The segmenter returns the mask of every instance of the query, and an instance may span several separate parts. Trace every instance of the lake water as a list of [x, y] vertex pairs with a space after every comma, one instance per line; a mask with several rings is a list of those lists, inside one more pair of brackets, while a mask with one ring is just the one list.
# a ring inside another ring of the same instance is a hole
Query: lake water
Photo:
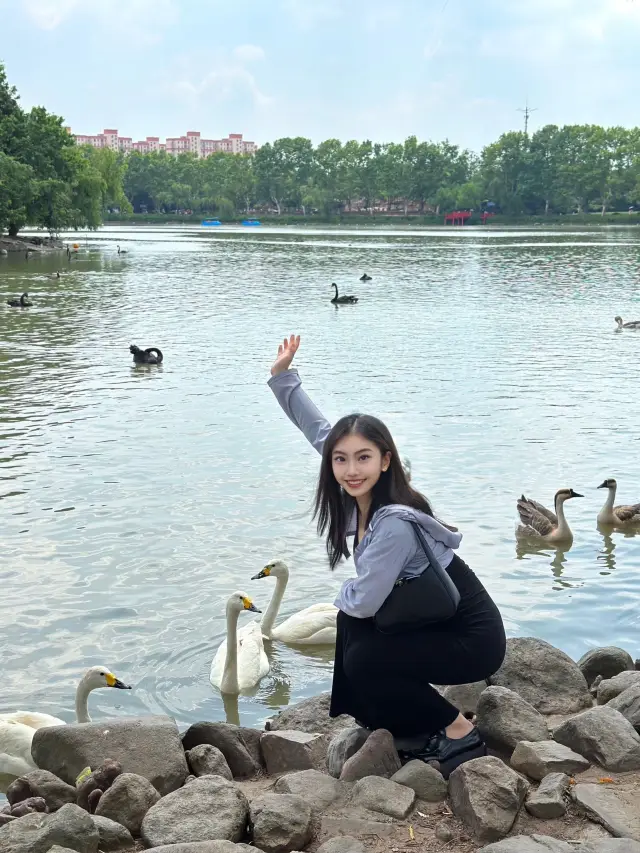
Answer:
[[[639, 381], [640, 333], [615, 333], [614, 316], [640, 318], [640, 240], [633, 229], [579, 231], [256, 229], [175, 227], [120, 228], [76, 235], [82, 250], [70, 264], [63, 257], [0, 259], [0, 447], [1, 548], [0, 587], [1, 712], [27, 707], [73, 720], [75, 683], [88, 665], [106, 664], [135, 690], [93, 692], [89, 703], [93, 717], [168, 712], [183, 727], [194, 721], [238, 716], [244, 724], [259, 724], [279, 708], [330, 687], [332, 650], [299, 651], [273, 644], [272, 671], [255, 693], [226, 708], [208, 680], [210, 661], [224, 633], [224, 601], [233, 590], [245, 589], [263, 609], [274, 588], [272, 581], [249, 581], [267, 561], [280, 556], [291, 564], [291, 578], [281, 617], [313, 602], [330, 601], [353, 568], [350, 561], [331, 574], [309, 514], [319, 459], [280, 410], [265, 383], [279, 338], [296, 330], [304, 337], [297, 361], [306, 389], [330, 420], [357, 409], [383, 418], [412, 463], [414, 483], [430, 497], [439, 515], [464, 531], [461, 551], [500, 605], [509, 635], [539, 635], [577, 657], [592, 645], [618, 644], [640, 655], [640, 540], [624, 533], [602, 536], [595, 518], [605, 495], [595, 487], [607, 476], [619, 481], [618, 503], [640, 502]], [[569, 485], [586, 496], [565, 506], [576, 539], [570, 551], [523, 552], [515, 547], [515, 500], [522, 492], [552, 507], [554, 491]], [[160, 346], [166, 356], [162, 368], [133, 369], [129, 343]], [[330, 304], [332, 281], [360, 298], [358, 305], [337, 308]], [[5, 297], [27, 290], [35, 305], [28, 311], [10, 310]]]

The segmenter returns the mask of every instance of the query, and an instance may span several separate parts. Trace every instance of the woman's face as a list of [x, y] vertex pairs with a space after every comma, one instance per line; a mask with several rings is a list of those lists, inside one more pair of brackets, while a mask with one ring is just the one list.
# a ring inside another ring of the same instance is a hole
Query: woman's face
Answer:
[[346, 435], [336, 443], [332, 453], [332, 468], [336, 481], [348, 494], [355, 498], [362, 497], [372, 490], [379, 479], [382, 472], [388, 469], [390, 462], [390, 452], [382, 454], [377, 445], [359, 434]]

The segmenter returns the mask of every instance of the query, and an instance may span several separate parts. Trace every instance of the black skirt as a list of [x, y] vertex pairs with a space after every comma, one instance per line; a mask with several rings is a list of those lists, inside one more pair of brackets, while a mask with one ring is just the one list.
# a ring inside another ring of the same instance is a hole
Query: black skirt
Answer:
[[460, 712], [431, 686], [469, 683], [487, 679], [499, 669], [504, 659], [506, 644], [503, 622], [497, 607], [479, 580], [462, 559], [455, 555], [447, 570], [461, 595], [460, 606], [452, 619], [403, 634], [389, 635], [378, 632], [372, 619], [357, 619], [340, 611], [337, 620], [337, 635], [330, 715], [348, 714], [370, 729], [386, 728], [396, 737], [409, 737], [439, 731], [454, 721]]

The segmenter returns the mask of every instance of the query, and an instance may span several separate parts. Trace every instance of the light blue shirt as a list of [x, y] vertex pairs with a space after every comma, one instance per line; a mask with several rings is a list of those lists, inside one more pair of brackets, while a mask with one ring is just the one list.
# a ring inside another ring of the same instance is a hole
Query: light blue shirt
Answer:
[[[427, 564], [427, 557], [417, 539], [410, 521], [417, 521], [431, 549], [443, 568], [449, 565], [462, 538], [459, 532], [449, 530], [431, 516], [406, 506], [390, 505], [381, 508], [375, 513], [363, 538], [354, 551], [354, 562], [357, 576], [344, 582], [335, 605], [349, 615], [358, 618], [372, 617], [381, 606], [391, 591], [396, 580], [401, 577], [414, 577], [422, 573]], [[269, 385], [280, 405], [289, 418], [302, 432], [319, 454], [332, 427], [304, 391], [297, 370], [291, 369], [270, 378]], [[356, 533], [355, 516], [349, 527], [349, 533]]]

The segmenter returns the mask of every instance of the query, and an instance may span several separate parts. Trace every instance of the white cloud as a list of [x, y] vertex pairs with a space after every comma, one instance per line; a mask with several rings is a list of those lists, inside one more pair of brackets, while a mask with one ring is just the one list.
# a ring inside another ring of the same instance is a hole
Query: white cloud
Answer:
[[301, 29], [312, 29], [323, 22], [338, 18], [343, 14], [339, 4], [336, 0], [282, 0], [282, 8], [295, 22]]
[[241, 66], [234, 67], [223, 64], [218, 68], [210, 71], [202, 78], [195, 80], [187, 77], [175, 81], [169, 84], [168, 90], [180, 98], [186, 98], [194, 107], [206, 98], [208, 104], [212, 101], [217, 102], [229, 101], [244, 93], [249, 95], [256, 107], [263, 108], [270, 105], [274, 99], [262, 92], [253, 74]]
[[262, 47], [251, 44], [246, 44], [235, 47], [233, 51], [233, 56], [242, 62], [250, 62], [263, 60], [265, 57], [265, 52]]
[[38, 27], [45, 30], [54, 30], [69, 20], [80, 19], [93, 29], [98, 28], [122, 39], [134, 40], [138, 43], [154, 43], [160, 39], [160, 33], [178, 18], [178, 9], [173, 0], [22, 0], [24, 10], [31, 21]]
[[24, 5], [25, 10], [28, 16], [35, 25], [41, 29], [47, 30], [51, 30], [55, 29], [62, 24], [73, 11], [77, 9], [82, 0], [25, 0]]

